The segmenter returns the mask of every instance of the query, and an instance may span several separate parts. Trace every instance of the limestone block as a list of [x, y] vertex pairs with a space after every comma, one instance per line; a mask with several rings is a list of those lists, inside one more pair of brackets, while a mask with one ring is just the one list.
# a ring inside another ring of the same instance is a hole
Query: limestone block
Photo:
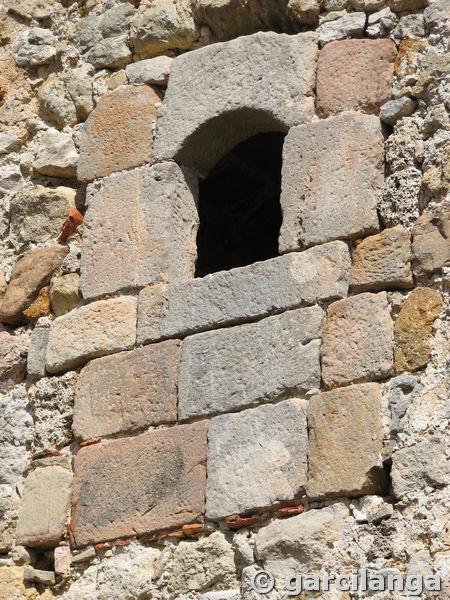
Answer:
[[448, 42], [450, 34], [450, 11], [447, 0], [438, 0], [428, 6], [424, 11], [423, 16], [427, 32], [432, 34], [436, 38], [440, 40], [444, 49], [448, 49]]
[[350, 272], [350, 287], [355, 291], [376, 291], [391, 288], [398, 288], [405, 289], [413, 287], [413, 281], [410, 263], [410, 240], [408, 231], [400, 225], [393, 228], [387, 229], [376, 235], [367, 238], [358, 245], [352, 255], [352, 266]]
[[317, 69], [317, 114], [322, 118], [347, 110], [378, 114], [380, 106], [390, 99], [394, 64], [397, 53], [395, 43], [388, 39], [373, 40], [365, 39], [363, 40], [353, 40], [337, 41], [326, 45], [320, 52]]
[[182, 341], [179, 381], [179, 418], [183, 420], [192, 417], [225, 412], [277, 399], [284, 394], [306, 391], [319, 385], [320, 380], [319, 365], [319, 337], [324, 314], [319, 306], [298, 309], [264, 319], [256, 323], [242, 325], [218, 331], [197, 334]]
[[200, 36], [191, 11], [191, 2], [187, 0], [153, 0], [150, 6], [144, 4], [134, 16], [131, 22], [130, 42], [138, 58], [149, 58], [165, 52], [171, 49], [178, 49], [185, 50], [189, 49], [194, 41]]
[[380, 118], [389, 125], [393, 126], [402, 117], [411, 115], [415, 111], [417, 104], [414, 100], [406, 96], [404, 96], [397, 99], [391, 100], [387, 102], [380, 107]]
[[341, 538], [344, 523], [349, 514], [348, 508], [341, 502], [333, 505], [319, 509], [313, 509], [288, 519], [274, 521], [268, 525], [260, 529], [255, 538], [256, 555], [266, 569], [276, 576], [283, 577], [297, 573], [310, 573], [320, 569], [329, 556], [335, 542]]
[[23, 495], [19, 510], [19, 515], [17, 527], [17, 540], [20, 545], [42, 548], [51, 548], [57, 546], [62, 538], [64, 526], [70, 505], [72, 478], [72, 473], [59, 465], [40, 467], [31, 472], [25, 479]]
[[28, 398], [24, 383], [14, 388], [5, 394], [0, 394], [0, 484], [10, 484], [15, 485], [17, 481], [22, 475], [28, 459], [27, 440], [33, 428], [33, 419], [29, 412], [29, 405]]
[[330, 42], [347, 38], [358, 38], [362, 37], [364, 31], [366, 20], [365, 12], [351, 12], [353, 13], [345, 14], [339, 18], [323, 22], [318, 29], [319, 39], [319, 43], [321, 47]]
[[130, 349], [134, 346], [136, 335], [136, 299], [132, 297], [121, 297], [100, 301], [75, 309], [53, 321], [50, 331], [46, 357], [46, 368], [49, 373], [58, 373], [79, 365], [91, 359], [117, 352]]
[[160, 56], [153, 58], [132, 63], [126, 67], [126, 75], [130, 84], [151, 84], [155, 85], [166, 86], [168, 81], [173, 58], [166, 56]]
[[439, 291], [431, 288], [419, 287], [413, 290], [405, 302], [395, 322], [394, 329], [395, 346], [394, 351], [395, 367], [397, 372], [408, 371], [415, 371], [425, 366], [428, 362], [431, 350], [430, 345], [433, 324], [441, 311], [443, 300]]
[[70, 206], [74, 206], [76, 193], [74, 189], [61, 186], [54, 188], [49, 188], [39, 185], [21, 188], [12, 198], [10, 204], [10, 238], [15, 247], [19, 249], [31, 243], [45, 243], [57, 238], [65, 221]]
[[26, 361], [27, 353], [30, 341], [26, 334], [20, 335], [13, 335], [6, 331], [0, 331], [0, 393], [4, 393], [7, 390], [12, 388], [16, 384], [21, 382], [25, 378], [26, 368]]
[[75, 106], [70, 96], [64, 83], [61, 78], [54, 74], [50, 76], [38, 90], [38, 96], [39, 100], [40, 112], [43, 118], [57, 128], [62, 129], [65, 125], [73, 126], [78, 122]]
[[416, 494], [426, 486], [437, 487], [448, 485], [450, 481], [450, 463], [446, 454], [448, 447], [448, 439], [440, 435], [432, 435], [420, 441], [413, 446], [405, 447], [394, 452], [392, 458], [392, 469], [391, 473], [393, 490], [396, 498], [402, 498], [408, 494]]
[[199, 221], [196, 206], [196, 186], [192, 179], [175, 164], [167, 162], [112, 175], [91, 186], [88, 195], [88, 208], [84, 219], [80, 287], [83, 298], [91, 298], [120, 290], [155, 283], [186, 280], [193, 277], [196, 257], [196, 236]]
[[52, 276], [61, 265], [68, 252], [68, 248], [60, 246], [51, 246], [30, 251], [14, 265], [12, 272], [9, 285], [0, 308], [0, 321], [12, 324], [16, 324], [24, 321], [23, 311], [28, 308], [37, 295], [40, 289], [48, 284]]
[[34, 155], [33, 168], [38, 174], [57, 177], [68, 178], [75, 178], [78, 159], [78, 155], [74, 143], [70, 134], [61, 132], [53, 128], [47, 130], [39, 133], [33, 141], [30, 148]]
[[416, 222], [412, 231], [412, 256], [413, 268], [415, 276], [419, 277], [433, 273], [440, 270], [450, 259], [450, 205], [444, 205], [431, 212], [423, 213]]
[[56, 316], [60, 316], [73, 309], [78, 304], [81, 299], [78, 289], [79, 289], [79, 275], [76, 273], [69, 273], [60, 277], [56, 277], [51, 280], [50, 295], [52, 310]]
[[221, 532], [216, 531], [209, 536], [195, 542], [185, 541], [180, 542], [175, 548], [170, 570], [171, 575], [168, 583], [168, 587], [173, 597], [185, 594], [207, 590], [213, 585], [220, 584], [221, 588], [236, 582], [236, 568], [233, 548]]
[[284, 142], [281, 203], [283, 216], [279, 242], [280, 252], [285, 252], [337, 239], [361, 237], [378, 231], [377, 197], [384, 180], [383, 164], [384, 152], [380, 120], [373, 116], [354, 113], [345, 113], [328, 119], [292, 128], [289, 132]]
[[163, 338], [191, 333], [231, 324], [306, 304], [312, 304], [318, 301], [346, 297], [348, 285], [349, 257], [347, 246], [342, 242], [332, 242], [297, 253], [293, 253], [247, 266], [211, 274], [205, 277], [175, 284], [150, 286], [140, 291], [138, 307], [138, 343], [145, 343]]
[[383, 492], [386, 485], [386, 477], [381, 465], [380, 458], [383, 447], [383, 432], [380, 414], [381, 400], [380, 384], [368, 383], [348, 387], [318, 394], [311, 399], [308, 409], [308, 429], [309, 433], [308, 450], [309, 473], [306, 489], [308, 497], [315, 498], [352, 497]]
[[409, 406], [419, 402], [423, 389], [415, 376], [407, 374], [403, 374], [390, 380], [389, 385], [388, 398], [388, 402], [391, 415], [390, 428], [391, 435], [395, 435], [402, 431], [407, 421], [406, 416]]
[[77, 173], [79, 181], [91, 181], [99, 177], [103, 177], [115, 171], [126, 169], [140, 165], [151, 160], [153, 143], [152, 123], [156, 118], [156, 105], [160, 102], [160, 98], [152, 88], [145, 86], [123, 86], [102, 96], [95, 109], [90, 115], [81, 134], [80, 143], [80, 154]]
[[73, 504], [78, 507], [74, 521], [74, 533], [76, 545], [83, 546], [104, 540], [173, 528], [187, 523], [198, 522], [204, 511], [204, 494], [206, 474], [206, 442], [207, 420], [196, 423], [155, 430], [133, 437], [108, 441], [81, 449], [76, 457]]
[[209, 519], [217, 519], [255, 509], [271, 506], [281, 501], [291, 500], [300, 495], [306, 483], [307, 465], [306, 451], [307, 437], [306, 411], [307, 401], [293, 398], [274, 405], [266, 405], [233, 414], [217, 416], [211, 420], [208, 433], [206, 504], [206, 514]]
[[14, 14], [28, 20], [34, 19], [39, 21], [48, 19], [51, 16], [52, 0], [49, 2], [45, 0], [5, 0], [3, 4], [5, 8], [7, 8], [9, 13]]
[[18, 67], [34, 67], [40, 65], [52, 63], [56, 57], [55, 38], [51, 31], [42, 28], [34, 27], [34, 28], [22, 30], [18, 35], [16, 40], [12, 48], [12, 54]]
[[17, 150], [21, 147], [22, 141], [14, 132], [6, 130], [0, 133], [0, 155], [13, 151]]
[[76, 388], [73, 429], [77, 438], [86, 439], [122, 432], [130, 432], [156, 425], [176, 421], [177, 415], [177, 385], [179, 354], [179, 343], [173, 339], [162, 343], [148, 346], [91, 361], [82, 371]]
[[393, 324], [390, 313], [386, 292], [381, 292], [377, 294], [364, 293], [335, 302], [329, 306], [326, 321], [323, 329], [322, 348], [322, 378], [327, 389], [338, 387], [351, 383], [357, 383], [375, 379], [384, 379], [393, 372]]
[[46, 571], [29, 567], [25, 567], [23, 577], [25, 582], [26, 581], [52, 586], [55, 585], [55, 573], [52, 571]]
[[178, 56], [172, 64], [168, 89], [158, 116], [154, 155], [157, 160], [174, 158], [181, 164], [192, 167], [203, 173], [208, 171], [230, 150], [240, 142], [256, 134], [269, 131], [286, 131], [289, 127], [309, 121], [314, 113], [315, 68], [318, 50], [316, 33], [306, 33], [293, 36], [268, 32], [238, 38], [229, 42], [213, 44], [195, 51]]

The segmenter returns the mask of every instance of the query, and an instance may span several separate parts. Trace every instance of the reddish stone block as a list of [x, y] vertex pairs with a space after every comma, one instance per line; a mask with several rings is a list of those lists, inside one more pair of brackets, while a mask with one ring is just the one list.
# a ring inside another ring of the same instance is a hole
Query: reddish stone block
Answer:
[[373, 114], [378, 114], [381, 105], [390, 99], [394, 64], [397, 54], [395, 43], [388, 39], [351, 39], [332, 42], [326, 45], [320, 52], [318, 61], [316, 89], [317, 97], [317, 113], [319, 117], [324, 118], [345, 111], [353, 110]]
[[203, 520], [206, 475], [206, 439], [208, 420], [195, 423], [150, 431], [132, 438], [124, 438], [108, 441], [81, 449], [76, 457], [73, 502], [73, 534], [76, 547], [170, 529]]

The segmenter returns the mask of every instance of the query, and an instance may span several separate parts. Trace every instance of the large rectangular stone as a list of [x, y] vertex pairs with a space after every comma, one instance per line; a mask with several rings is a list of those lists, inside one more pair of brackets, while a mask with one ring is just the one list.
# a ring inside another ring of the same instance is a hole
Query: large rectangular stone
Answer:
[[307, 465], [306, 453], [307, 435], [306, 414], [307, 400], [291, 399], [274, 405], [266, 405], [246, 410], [240, 413], [217, 416], [211, 420], [208, 435], [206, 503], [206, 514], [208, 518], [215, 519], [245, 512], [250, 510], [272, 506], [282, 501], [291, 500], [301, 495], [306, 483]]
[[319, 362], [320, 332], [324, 314], [319, 306], [298, 309], [264, 319], [259, 322], [213, 332], [199, 333], [182, 341], [179, 383], [179, 418], [183, 420], [192, 417], [226, 412], [277, 399], [286, 394], [292, 395], [320, 386], [320, 366]]
[[322, 346], [322, 378], [327, 389], [343, 386], [352, 383], [361, 383], [366, 381], [384, 379], [393, 373], [393, 324], [387, 299], [386, 292], [374, 293], [362, 293], [334, 303], [329, 306], [326, 321], [323, 329]]
[[136, 321], [137, 301], [135, 297], [128, 296], [99, 301], [77, 308], [62, 316], [55, 319], [50, 328], [46, 357], [46, 368], [49, 373], [58, 373], [75, 367], [94, 358], [133, 348], [136, 337]]
[[84, 298], [92, 298], [122, 290], [160, 282], [179, 281], [193, 277], [196, 257], [196, 236], [198, 225], [198, 216], [196, 206], [196, 182], [192, 176], [188, 176], [174, 163], [163, 163], [152, 166], [145, 166], [130, 171], [113, 174], [89, 186], [87, 196], [88, 208], [84, 219], [80, 285], [80, 289]]
[[318, 301], [345, 297], [347, 293], [350, 262], [347, 244], [338, 241], [312, 248], [300, 253], [298, 252], [226, 271], [222, 271], [200, 278], [174, 284], [150, 286], [140, 291], [138, 307], [138, 343], [147, 343], [168, 337], [181, 336], [220, 326], [229, 325]]
[[306, 490], [310, 498], [350, 497], [383, 492], [386, 485], [386, 477], [381, 464], [381, 456], [383, 445], [381, 416], [380, 418], [381, 393], [379, 383], [366, 383], [319, 394], [311, 399], [308, 409], [308, 427], [309, 431], [308, 452], [309, 475]]
[[198, 521], [203, 515], [206, 472], [206, 437], [208, 422], [203, 421], [192, 424], [153, 430], [134, 437], [108, 441], [81, 449], [75, 460], [73, 527], [75, 542], [78, 547], [106, 540], [155, 532]]
[[74, 414], [73, 429], [76, 437], [83, 440], [122, 432], [132, 432], [149, 426], [177, 421], [177, 386], [179, 355], [179, 341], [170, 340], [127, 352], [123, 352], [91, 361], [81, 372], [75, 391]]
[[380, 121], [377, 117], [349, 112], [323, 120], [291, 128], [285, 140], [283, 154], [282, 186], [281, 201], [283, 216], [279, 245], [281, 253], [333, 240], [362, 237], [378, 231], [377, 198], [384, 181], [384, 153], [383, 138]]

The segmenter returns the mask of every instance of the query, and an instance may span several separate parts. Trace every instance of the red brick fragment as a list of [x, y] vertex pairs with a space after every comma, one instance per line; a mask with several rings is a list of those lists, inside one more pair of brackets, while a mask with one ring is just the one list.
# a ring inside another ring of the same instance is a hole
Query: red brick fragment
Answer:
[[83, 221], [83, 215], [74, 207], [69, 207], [69, 214], [62, 228], [61, 233], [57, 240], [58, 244], [63, 244], [66, 240], [77, 228]]
[[94, 549], [98, 552], [109, 550], [112, 548], [112, 545], [108, 543], [99, 543], [94, 546]]
[[187, 524], [183, 525], [182, 530], [186, 536], [190, 536], [198, 534], [202, 532], [203, 530], [203, 524], [201, 523], [195, 523], [193, 524]]
[[57, 450], [53, 449], [49, 449], [47, 450], [43, 450], [38, 452], [33, 455], [32, 456], [32, 460], [36, 460], [48, 456], [59, 456], [63, 455]]
[[97, 438], [92, 438], [87, 440], [80, 443], [80, 448], [88, 446], [99, 443], [102, 439], [101, 437], [95, 437]]
[[304, 507], [303, 505], [300, 505], [296, 506], [289, 506], [281, 508], [277, 511], [277, 517], [280, 518], [284, 518], [297, 515], [303, 513], [304, 511]]
[[255, 525], [259, 523], [259, 519], [250, 517], [242, 517], [236, 514], [230, 516], [226, 518], [225, 522], [227, 527], [234, 530], [240, 529], [245, 527], [249, 527]]
[[126, 546], [130, 545], [131, 541], [129, 540], [118, 540], [114, 542], [114, 546], [119, 547]]

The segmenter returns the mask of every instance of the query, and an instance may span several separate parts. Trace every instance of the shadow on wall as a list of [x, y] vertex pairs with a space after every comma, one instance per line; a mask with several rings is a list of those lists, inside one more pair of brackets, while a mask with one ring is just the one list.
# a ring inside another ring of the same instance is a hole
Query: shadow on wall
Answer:
[[221, 270], [227, 270], [278, 256], [278, 240], [282, 219], [280, 200], [281, 184], [282, 151], [285, 134], [280, 132], [269, 132], [256, 135], [240, 143], [221, 159], [199, 186], [199, 209], [200, 225], [197, 237], [198, 258], [196, 268], [196, 278]]

